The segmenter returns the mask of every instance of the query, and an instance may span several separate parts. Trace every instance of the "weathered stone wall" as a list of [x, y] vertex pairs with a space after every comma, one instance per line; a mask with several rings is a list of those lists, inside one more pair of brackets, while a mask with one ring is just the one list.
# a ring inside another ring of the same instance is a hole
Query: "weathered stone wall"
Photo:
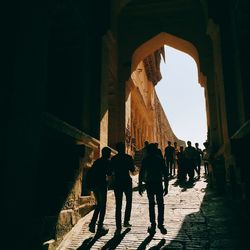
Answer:
[[145, 66], [143, 62], [140, 62], [137, 67], [135, 71], [131, 75], [131, 79], [126, 83], [127, 87], [127, 96], [129, 97], [126, 101], [126, 120], [128, 124], [127, 128], [127, 132], [130, 137], [130, 140], [127, 144], [128, 148], [128, 152], [134, 155], [139, 150], [143, 147], [146, 140], [150, 142], [159, 144], [159, 148], [163, 151], [167, 144], [168, 139], [173, 143], [176, 141], [179, 145], [185, 145], [185, 142], [178, 139], [171, 128], [166, 115], [161, 105], [154, 88], [154, 84], [148, 79]]

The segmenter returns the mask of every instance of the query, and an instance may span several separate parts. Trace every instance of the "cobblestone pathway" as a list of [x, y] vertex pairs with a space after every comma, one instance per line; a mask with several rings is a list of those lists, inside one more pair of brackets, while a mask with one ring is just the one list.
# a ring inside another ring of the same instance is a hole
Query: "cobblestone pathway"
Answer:
[[[108, 197], [107, 211], [105, 219], [105, 225], [110, 228], [108, 234], [99, 238], [92, 234], [88, 230], [88, 224], [92, 216], [93, 211], [79, 221], [56, 250], [111, 249], [186, 249], [250, 249], [247, 247], [241, 247], [238, 242], [239, 235], [239, 231], [231, 215], [231, 213], [224, 198], [216, 196], [212, 191], [208, 189], [206, 180], [202, 177], [200, 180], [196, 181], [192, 188], [183, 189], [176, 184], [176, 179], [171, 180], [169, 186], [169, 193], [165, 198], [165, 224], [169, 233], [162, 235], [157, 228], [156, 234], [152, 238], [147, 232], [147, 228], [149, 224], [148, 203], [146, 193], [141, 197], [136, 190], [133, 194], [133, 202], [131, 223], [132, 225], [131, 229], [124, 228], [120, 236], [114, 238], [115, 225], [115, 221], [114, 217], [115, 211], [113, 191], [109, 191]], [[134, 187], [136, 187], [138, 177], [134, 177]]]

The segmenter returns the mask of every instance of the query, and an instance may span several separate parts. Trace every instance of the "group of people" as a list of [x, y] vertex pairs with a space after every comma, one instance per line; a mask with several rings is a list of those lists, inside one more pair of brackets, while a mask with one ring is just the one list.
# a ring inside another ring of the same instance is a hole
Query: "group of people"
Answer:
[[[89, 187], [94, 193], [96, 200], [96, 206], [91, 220], [89, 224], [89, 231], [93, 233], [96, 232], [101, 235], [105, 235], [109, 229], [103, 225], [106, 210], [107, 194], [108, 185], [112, 180], [115, 198], [115, 216], [116, 228], [115, 235], [119, 235], [121, 233], [122, 227], [131, 227], [130, 221], [132, 206], [132, 179], [130, 174], [136, 171], [133, 159], [131, 156], [125, 153], [125, 144], [121, 142], [116, 145], [117, 154], [111, 157], [111, 150], [108, 146], [103, 148], [101, 157], [96, 160], [91, 168], [91, 179]], [[157, 225], [162, 234], [166, 234], [167, 231], [164, 225], [164, 203], [163, 198], [168, 192], [168, 173], [163, 158], [158, 156], [159, 152], [154, 144], [149, 144], [147, 148], [147, 154], [142, 161], [138, 179], [138, 190], [141, 197], [146, 189], [146, 191], [149, 203], [149, 215], [151, 224], [148, 228], [148, 233], [152, 234], [156, 233], [155, 198], [157, 202], [158, 210]], [[122, 223], [122, 211], [123, 192], [126, 197], [126, 202], [124, 218]]]
[[[200, 178], [201, 160], [204, 160], [205, 174], [208, 174], [208, 159], [207, 154], [208, 144], [204, 143], [205, 149], [201, 150], [196, 142], [194, 148], [189, 140], [185, 149], [182, 145], [178, 148], [177, 142], [172, 146], [170, 140], [162, 155], [157, 143], [150, 143], [146, 140], [142, 153], [141, 165], [139, 170], [138, 181], [138, 190], [141, 197], [146, 190], [149, 206], [149, 219], [151, 224], [148, 228], [148, 233], [155, 234], [157, 225], [162, 234], [166, 234], [167, 230], [164, 225], [164, 197], [168, 192], [168, 188], [169, 178], [174, 177], [177, 171], [177, 180], [185, 182], [188, 175], [188, 182], [194, 182], [194, 170], [197, 174]], [[136, 171], [133, 158], [125, 152], [125, 144], [121, 142], [116, 145], [117, 154], [111, 157], [111, 150], [108, 146], [103, 148], [101, 157], [94, 162], [91, 168], [92, 176], [89, 187], [94, 193], [96, 200], [96, 205], [89, 227], [89, 231], [95, 233], [97, 224], [97, 233], [103, 235], [107, 233], [108, 229], [103, 225], [106, 209], [108, 184], [112, 182], [115, 198], [115, 216], [116, 228], [115, 235], [120, 235], [122, 227], [131, 227], [130, 221], [132, 205], [132, 182], [131, 173]], [[122, 226], [122, 211], [123, 192], [126, 197], [125, 213]], [[155, 207], [157, 203], [158, 211], [157, 223], [156, 225]]]
[[195, 143], [195, 147], [193, 147], [191, 141], [187, 141], [187, 146], [184, 150], [184, 146], [177, 147], [177, 143], [175, 141], [174, 148], [168, 140], [168, 145], [165, 149], [164, 160], [165, 158], [167, 168], [169, 171], [170, 178], [171, 177], [175, 176], [177, 168], [177, 177], [179, 181], [184, 182], [187, 180], [188, 175], [188, 182], [193, 182], [195, 173], [196, 172], [198, 180], [200, 177], [201, 167], [201, 163], [203, 160], [204, 164], [205, 175], [208, 175], [208, 143], [206, 142], [203, 144], [205, 148], [203, 151], [199, 147], [199, 143]]

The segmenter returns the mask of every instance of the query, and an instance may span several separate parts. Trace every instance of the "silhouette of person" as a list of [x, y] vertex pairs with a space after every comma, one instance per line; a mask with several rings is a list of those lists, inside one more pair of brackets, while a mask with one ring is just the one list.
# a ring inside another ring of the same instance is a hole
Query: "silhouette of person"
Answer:
[[[152, 143], [148, 145], [148, 156], [142, 161], [142, 165], [139, 174], [139, 194], [142, 195], [143, 193], [143, 183], [144, 181], [149, 203], [149, 214], [151, 226], [147, 228], [150, 234], [154, 234], [156, 230], [155, 213], [155, 198], [156, 198], [158, 209], [158, 227], [162, 234], [166, 234], [167, 231], [164, 225], [164, 201], [163, 197], [168, 193], [168, 174], [167, 170], [165, 166], [164, 159], [159, 157], [157, 154], [156, 146]], [[162, 180], [164, 177], [164, 188], [163, 190]]]
[[174, 154], [175, 150], [174, 147], [171, 146], [171, 142], [169, 141], [168, 140], [168, 145], [165, 149], [165, 151], [164, 158], [166, 162], [166, 166], [168, 171], [168, 174], [172, 177], [175, 173], [173, 171], [174, 158]]
[[116, 222], [116, 235], [121, 233], [122, 226], [121, 219], [121, 211], [122, 207], [123, 193], [125, 194], [126, 198], [126, 204], [123, 227], [131, 227], [130, 220], [132, 205], [132, 179], [130, 175], [130, 171], [134, 173], [135, 169], [133, 158], [129, 155], [125, 153], [125, 145], [123, 142], [119, 142], [116, 146], [118, 153], [111, 158], [111, 167], [114, 177], [114, 190], [116, 205], [116, 210], [115, 214]]
[[174, 142], [174, 161], [173, 165], [174, 171], [174, 176], [177, 169], [178, 172], [178, 166], [177, 155], [179, 151], [178, 147], [177, 142]]
[[192, 146], [191, 141], [187, 141], [187, 145], [188, 145], [185, 149], [185, 159], [187, 170], [187, 171], [189, 178], [188, 182], [193, 182], [194, 180], [194, 170], [196, 166], [196, 157], [197, 153], [195, 148]]
[[202, 158], [204, 166], [205, 175], [208, 175], [209, 171], [208, 173], [209, 158], [208, 145], [209, 145], [208, 142], [204, 142], [203, 144], [205, 148], [203, 149], [203, 153]]
[[157, 151], [156, 151], [159, 157], [163, 158], [163, 155], [161, 150], [158, 146], [160, 145], [157, 143], [155, 143], [155, 146]]
[[199, 147], [199, 143], [195, 143], [196, 155], [196, 169], [195, 167], [198, 177], [199, 179], [200, 177], [201, 161], [201, 158], [203, 153], [201, 149]]
[[178, 169], [178, 180], [182, 183], [184, 183], [186, 180], [187, 171], [186, 169], [185, 158], [184, 147], [182, 146], [180, 146], [180, 149], [178, 153], [177, 153]]
[[96, 205], [91, 221], [89, 225], [89, 231], [93, 233], [95, 232], [95, 228], [98, 217], [99, 216], [98, 226], [97, 233], [105, 235], [108, 231], [108, 227], [107, 229], [103, 224], [106, 211], [107, 191], [107, 176], [111, 175], [110, 163], [111, 149], [108, 147], [104, 147], [102, 150], [102, 157], [93, 162], [92, 170], [93, 182], [95, 183], [92, 183], [93, 187], [92, 189], [95, 197], [96, 199]]
[[150, 142], [146, 141], [144, 143], [144, 147], [142, 149], [142, 161], [147, 155], [147, 147], [149, 143]]

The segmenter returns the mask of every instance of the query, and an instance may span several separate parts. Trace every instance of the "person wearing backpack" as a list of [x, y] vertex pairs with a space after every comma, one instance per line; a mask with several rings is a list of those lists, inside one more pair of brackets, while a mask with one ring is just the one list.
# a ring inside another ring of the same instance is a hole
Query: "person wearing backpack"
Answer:
[[111, 176], [110, 167], [110, 163], [111, 149], [108, 147], [104, 147], [102, 150], [102, 156], [95, 161], [94, 162], [90, 170], [88, 178], [89, 186], [90, 188], [93, 192], [96, 199], [96, 205], [91, 221], [89, 225], [89, 231], [93, 233], [95, 233], [96, 222], [99, 216], [98, 224], [97, 233], [101, 235], [104, 235], [108, 233], [109, 229], [104, 226], [103, 224], [106, 211], [107, 193], [107, 188], [108, 184], [107, 179], [108, 176]]

